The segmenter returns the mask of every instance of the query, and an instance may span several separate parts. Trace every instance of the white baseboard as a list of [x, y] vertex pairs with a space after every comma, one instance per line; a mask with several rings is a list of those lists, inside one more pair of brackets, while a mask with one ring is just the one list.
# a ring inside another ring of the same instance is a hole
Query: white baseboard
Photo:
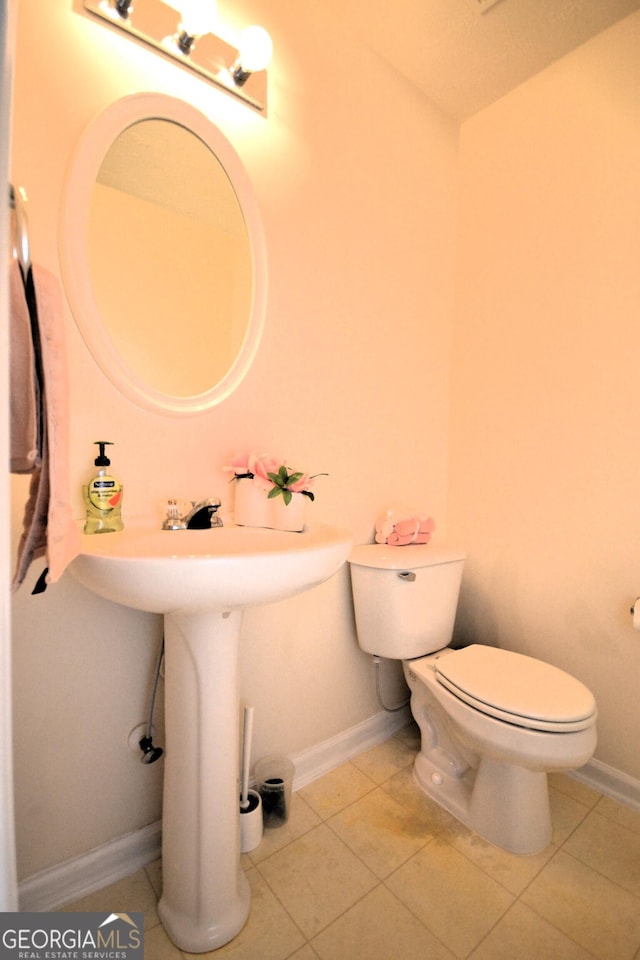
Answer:
[[47, 869], [19, 883], [19, 909], [24, 912], [31, 911], [42, 912], [55, 911], [60, 907], [78, 900], [131, 874], [160, 856], [161, 848], [161, 823], [158, 821], [135, 832], [109, 842], [82, 855]]
[[386, 740], [412, 720], [409, 706], [396, 713], [379, 713], [331, 738], [316, 745], [292, 757], [295, 767], [293, 789], [297, 790], [362, 752]]
[[636, 811], [640, 812], [640, 781], [631, 777], [604, 763], [594, 759], [579, 770], [572, 773], [573, 777], [600, 793]]
[[[136, 832], [109, 842], [85, 854], [51, 867], [19, 883], [19, 910], [24, 911], [47, 912], [76, 901], [133, 873], [159, 857], [161, 853], [161, 822], [159, 821]], [[291, 757], [296, 767], [293, 788], [297, 790], [360, 753], [384, 741], [409, 722], [411, 716], [408, 708], [397, 713], [379, 713], [330, 739]]]

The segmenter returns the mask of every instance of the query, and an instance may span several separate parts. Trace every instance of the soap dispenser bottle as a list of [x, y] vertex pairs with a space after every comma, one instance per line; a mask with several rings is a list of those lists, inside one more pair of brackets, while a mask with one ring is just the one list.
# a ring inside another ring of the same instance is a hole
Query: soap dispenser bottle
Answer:
[[83, 533], [92, 534], [114, 532], [122, 530], [123, 526], [121, 514], [121, 506], [123, 491], [122, 486], [118, 480], [105, 469], [110, 466], [110, 461], [105, 454], [105, 447], [112, 444], [107, 441], [97, 441], [96, 444], [99, 448], [99, 453], [94, 462], [98, 469], [97, 474], [92, 477], [87, 485], [83, 485], [83, 494], [86, 506], [86, 520]]

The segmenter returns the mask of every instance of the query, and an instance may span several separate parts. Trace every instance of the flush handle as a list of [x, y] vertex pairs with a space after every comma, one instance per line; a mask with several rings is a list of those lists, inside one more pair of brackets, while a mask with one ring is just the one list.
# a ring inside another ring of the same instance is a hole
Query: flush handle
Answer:
[[408, 582], [412, 582], [416, 580], [416, 576], [415, 572], [409, 571], [403, 571], [398, 574], [399, 578]]

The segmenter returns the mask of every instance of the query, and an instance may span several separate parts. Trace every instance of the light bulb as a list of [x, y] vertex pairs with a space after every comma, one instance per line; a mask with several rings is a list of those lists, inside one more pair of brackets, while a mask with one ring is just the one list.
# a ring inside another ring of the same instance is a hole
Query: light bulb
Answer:
[[168, 5], [179, 11], [181, 16], [180, 23], [181, 29], [191, 37], [199, 37], [214, 30], [216, 18], [216, 11], [215, 0], [171, 0]]
[[260, 26], [250, 26], [244, 30], [240, 37], [239, 50], [239, 62], [243, 72], [251, 73], [265, 69], [271, 60], [272, 52], [272, 41], [268, 32]]

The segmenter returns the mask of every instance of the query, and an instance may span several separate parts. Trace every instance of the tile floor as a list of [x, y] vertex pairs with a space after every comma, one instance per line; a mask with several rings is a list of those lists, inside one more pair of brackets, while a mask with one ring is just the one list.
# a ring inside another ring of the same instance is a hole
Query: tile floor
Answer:
[[[242, 933], [225, 947], [201, 957], [247, 960], [450, 960], [640, 960], [640, 815], [563, 775], [550, 777], [554, 841], [541, 855], [523, 858], [509, 855], [482, 841], [425, 797], [413, 781], [411, 766], [418, 742], [414, 725], [295, 793], [288, 824], [266, 831], [260, 847], [241, 858], [253, 891], [250, 918]], [[161, 864], [157, 861], [130, 877], [71, 905], [66, 909], [145, 912], [145, 959], [180, 960], [189, 956], [171, 944], [158, 920], [156, 905], [161, 882]]]

